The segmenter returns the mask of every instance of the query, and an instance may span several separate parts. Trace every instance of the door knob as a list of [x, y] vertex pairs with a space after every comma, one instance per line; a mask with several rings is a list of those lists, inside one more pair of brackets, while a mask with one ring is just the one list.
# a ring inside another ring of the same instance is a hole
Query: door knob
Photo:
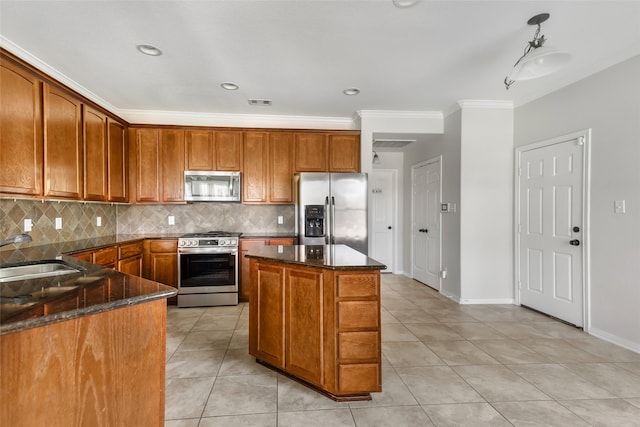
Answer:
[[390, 226], [388, 226], [388, 229], [390, 230], [393, 228]]
[[572, 240], [570, 240], [569, 244], [573, 246], [578, 246], [580, 245], [580, 241], [576, 239]]

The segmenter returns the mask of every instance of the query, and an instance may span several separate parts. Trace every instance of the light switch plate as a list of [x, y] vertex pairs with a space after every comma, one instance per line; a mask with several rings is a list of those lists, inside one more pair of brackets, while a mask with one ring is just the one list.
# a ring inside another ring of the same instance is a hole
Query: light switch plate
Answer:
[[60, 217], [56, 217], [55, 220], [55, 229], [58, 230], [62, 229], [62, 218]]
[[168, 216], [168, 225], [175, 225], [175, 217], [173, 215], [169, 215], [171, 216]]
[[32, 219], [24, 219], [24, 232], [28, 232], [32, 231], [32, 225], [33, 227]]
[[96, 219], [96, 225], [97, 227], [101, 227], [102, 225], [102, 219], [99, 215]]
[[614, 213], [619, 214], [625, 214], [626, 212], [626, 201], [624, 200], [615, 200], [614, 203]]

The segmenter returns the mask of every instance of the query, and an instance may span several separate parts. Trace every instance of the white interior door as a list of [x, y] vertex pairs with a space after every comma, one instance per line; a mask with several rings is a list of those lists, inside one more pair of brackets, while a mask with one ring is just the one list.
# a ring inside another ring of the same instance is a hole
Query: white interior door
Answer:
[[395, 170], [374, 170], [369, 176], [369, 185], [371, 198], [372, 246], [372, 252], [371, 257], [387, 266], [387, 269], [383, 272], [394, 272], [395, 266], [395, 243], [396, 205], [395, 178], [397, 174]]
[[584, 137], [578, 137], [522, 151], [519, 157], [519, 194], [518, 247], [517, 268], [520, 290], [520, 303], [578, 326], [583, 326], [583, 171]]
[[440, 189], [441, 161], [437, 160], [413, 167], [412, 194], [413, 199], [412, 226], [412, 266], [413, 278], [440, 291], [440, 271], [441, 267], [440, 252]]

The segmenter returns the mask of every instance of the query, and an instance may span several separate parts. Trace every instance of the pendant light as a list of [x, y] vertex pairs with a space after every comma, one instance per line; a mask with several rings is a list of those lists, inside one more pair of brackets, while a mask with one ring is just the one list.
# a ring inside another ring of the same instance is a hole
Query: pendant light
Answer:
[[563, 67], [570, 59], [572, 55], [544, 45], [546, 40], [544, 35], [540, 35], [541, 27], [541, 23], [546, 21], [551, 16], [547, 13], [542, 13], [531, 18], [526, 22], [530, 25], [536, 25], [537, 27], [533, 40], [529, 41], [525, 48], [524, 53], [515, 63], [512, 71], [505, 77], [504, 81], [507, 91], [514, 82], [521, 80], [528, 80], [548, 75], [557, 71]]

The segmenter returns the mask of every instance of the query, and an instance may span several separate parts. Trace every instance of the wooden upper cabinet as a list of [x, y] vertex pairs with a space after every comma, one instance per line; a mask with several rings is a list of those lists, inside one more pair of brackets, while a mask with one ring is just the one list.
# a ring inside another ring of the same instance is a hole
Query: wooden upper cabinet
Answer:
[[196, 170], [211, 171], [215, 170], [214, 143], [213, 131], [187, 130], [185, 133], [185, 170]]
[[328, 151], [328, 140], [326, 134], [316, 133], [295, 133], [295, 172], [326, 172], [328, 169], [327, 161]]
[[359, 135], [329, 135], [329, 172], [360, 172], [360, 139]]
[[82, 137], [81, 104], [80, 100], [66, 92], [52, 85], [44, 84], [44, 172], [45, 176], [44, 183], [44, 196], [74, 199], [81, 199], [83, 194], [82, 177], [83, 166], [82, 157]]
[[293, 170], [294, 162], [293, 158], [294, 152], [294, 135], [291, 133], [272, 132], [269, 136], [269, 202], [274, 203], [281, 203], [285, 204], [293, 202]]
[[136, 183], [136, 202], [159, 202], [161, 199], [161, 188], [160, 190], [161, 171], [160, 130], [143, 128], [145, 129], [136, 129], [135, 134], [135, 153], [136, 165], [135, 169]]
[[84, 167], [84, 200], [107, 201], [107, 119], [106, 115], [86, 105], [83, 105]]
[[239, 131], [215, 131], [215, 170], [222, 171], [240, 171], [242, 163], [242, 155], [243, 133]]
[[127, 151], [126, 129], [124, 125], [110, 118], [107, 118], [108, 163], [108, 200], [112, 202], [128, 202], [128, 194], [127, 187], [128, 183], [127, 174]]
[[1, 57], [0, 64], [0, 129], [0, 193], [18, 194], [35, 196], [42, 195], [43, 149], [42, 116], [42, 83], [38, 78], [22, 68]]
[[220, 171], [240, 171], [242, 162], [242, 131], [217, 131], [195, 130], [185, 130], [185, 170]]
[[161, 139], [162, 189], [162, 202], [180, 202], [184, 201], [184, 159], [185, 155], [184, 134], [184, 130], [161, 130]]
[[264, 132], [245, 132], [243, 139], [243, 169], [242, 184], [243, 190], [242, 201], [245, 203], [264, 203], [268, 201], [268, 197], [267, 193], [268, 189], [267, 185], [268, 157], [269, 150], [268, 141], [268, 133]]

